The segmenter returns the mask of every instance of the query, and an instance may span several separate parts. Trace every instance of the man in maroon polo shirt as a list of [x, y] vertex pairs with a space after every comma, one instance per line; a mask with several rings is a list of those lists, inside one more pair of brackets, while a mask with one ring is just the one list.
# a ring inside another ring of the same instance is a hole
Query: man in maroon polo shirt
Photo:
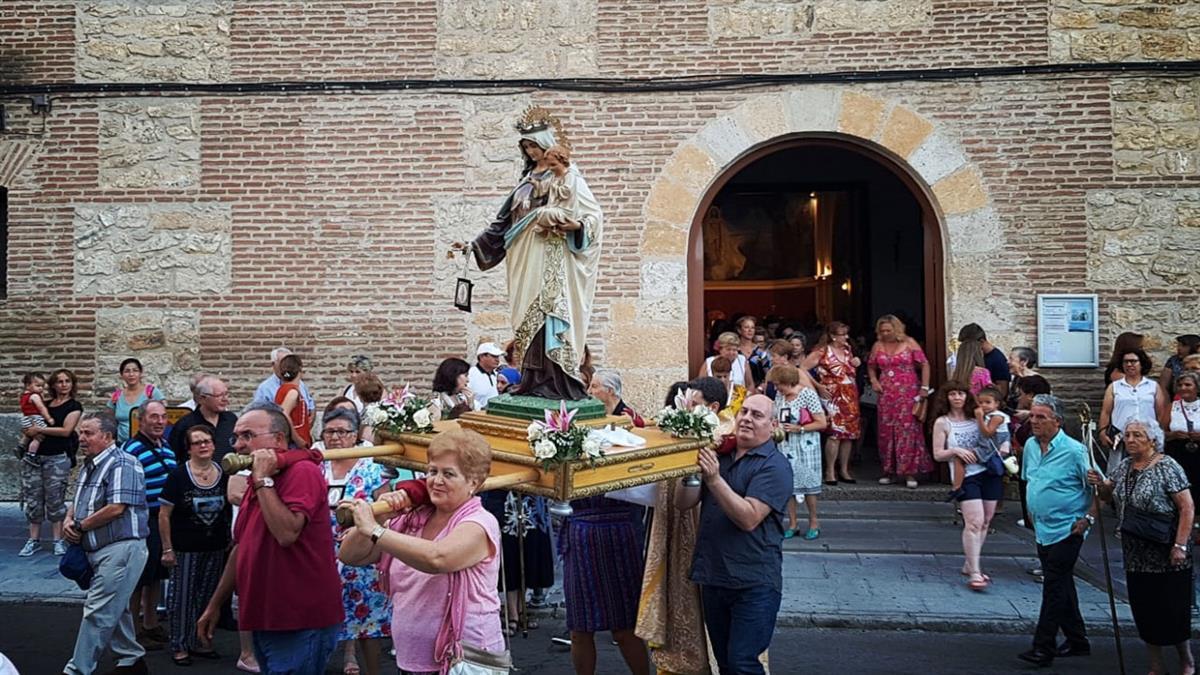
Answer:
[[255, 654], [263, 673], [321, 674], [336, 646], [336, 635], [344, 619], [341, 580], [337, 570], [329, 519], [326, 482], [319, 462], [309, 457], [279, 470], [277, 448], [286, 448], [292, 425], [275, 404], [253, 404], [244, 411], [234, 428], [233, 451], [253, 456], [250, 483], [234, 529], [235, 545], [218, 588], [197, 624], [198, 635], [210, 641], [220, 608], [237, 586], [239, 598], [239, 629], [252, 631]]

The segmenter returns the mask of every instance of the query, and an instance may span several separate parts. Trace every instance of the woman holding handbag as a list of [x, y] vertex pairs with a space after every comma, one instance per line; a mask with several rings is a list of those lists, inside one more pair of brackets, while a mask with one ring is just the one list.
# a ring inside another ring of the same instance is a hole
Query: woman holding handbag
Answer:
[[1098, 486], [1100, 499], [1116, 503], [1130, 606], [1140, 638], [1148, 645], [1152, 674], [1166, 673], [1161, 647], [1173, 645], [1179, 655], [1181, 673], [1192, 674], [1196, 670], [1190, 646], [1190, 619], [1193, 573], [1189, 539], [1195, 514], [1186, 473], [1175, 460], [1161, 453], [1163, 437], [1158, 425], [1135, 418], [1124, 426], [1124, 439], [1128, 456], [1120, 461], [1106, 481], [1094, 470], [1088, 473], [1088, 483]]
[[813, 387], [803, 382], [796, 367], [784, 364], [773, 367], [768, 374], [767, 381], [775, 385], [777, 392], [774, 403], [774, 412], [784, 439], [778, 443], [779, 449], [790, 461], [793, 471], [793, 497], [788, 504], [789, 527], [785, 530], [784, 538], [793, 538], [798, 532], [798, 500], [804, 500], [808, 516], [808, 528], [803, 535], [804, 540], [815, 540], [821, 535], [817, 511], [817, 499], [822, 490], [822, 472], [821, 431], [827, 427], [827, 418], [818, 395]]
[[[378, 563], [393, 607], [391, 626], [398, 668], [402, 674], [447, 673], [469, 675], [508, 672], [508, 655], [501, 626], [498, 588], [500, 569], [500, 529], [497, 520], [484, 507], [475, 493], [488, 475], [492, 452], [484, 437], [467, 429], [441, 432], [429, 445], [426, 483], [431, 504], [419, 506], [392, 519], [386, 527], [378, 523], [367, 501], [355, 500], [355, 527], [347, 532], [339, 552], [339, 559], [348, 566]], [[404, 492], [380, 496], [398, 511], [411, 505]]]

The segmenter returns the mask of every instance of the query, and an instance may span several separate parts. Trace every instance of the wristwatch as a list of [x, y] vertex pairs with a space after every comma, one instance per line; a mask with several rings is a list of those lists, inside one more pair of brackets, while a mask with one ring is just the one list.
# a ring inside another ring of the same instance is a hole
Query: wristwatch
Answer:
[[275, 482], [272, 477], [265, 477], [254, 482], [254, 486], [255, 490], [266, 488], [275, 488]]
[[1089, 527], [1094, 525], [1095, 523], [1095, 517], [1090, 514], [1085, 514], [1084, 517], [1088, 522], [1089, 523]]
[[377, 525], [370, 535], [370, 538], [373, 544], [378, 542], [379, 538], [387, 531], [383, 526]]
[[1185, 544], [1181, 544], [1175, 543], [1173, 548], [1176, 548], [1186, 553], [1189, 551], [1188, 546]]

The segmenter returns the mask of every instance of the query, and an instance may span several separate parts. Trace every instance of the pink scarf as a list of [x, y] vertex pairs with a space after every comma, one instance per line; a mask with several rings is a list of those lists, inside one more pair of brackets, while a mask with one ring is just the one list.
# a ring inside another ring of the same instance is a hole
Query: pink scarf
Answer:
[[[447, 609], [435, 641], [434, 652], [436, 660], [441, 666], [441, 673], [447, 673], [451, 665], [461, 657], [461, 639], [467, 606], [467, 590], [465, 569], [449, 574], [449, 584]], [[420, 537], [422, 531], [435, 511], [432, 507], [426, 506], [415, 509], [392, 520], [389, 524], [391, 530], [404, 534]], [[454, 512], [442, 532], [449, 533], [468, 517], [484, 511], [480, 497], [472, 497]], [[384, 592], [390, 595], [390, 578], [388, 572], [395, 557], [385, 551], [381, 555], [378, 565], [381, 572], [381, 585]]]

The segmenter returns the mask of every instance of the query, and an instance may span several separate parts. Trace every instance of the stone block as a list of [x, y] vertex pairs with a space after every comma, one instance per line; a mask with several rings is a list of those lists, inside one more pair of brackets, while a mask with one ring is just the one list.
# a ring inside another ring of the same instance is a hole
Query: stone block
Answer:
[[99, 182], [101, 189], [149, 189], [160, 190], [183, 189], [199, 186], [200, 176], [200, 134], [199, 99], [181, 99], [169, 100], [145, 98], [101, 101], [100, 120], [99, 151], [100, 157]]
[[842, 94], [838, 130], [844, 133], [867, 139], [873, 139], [877, 136], [887, 105], [884, 100], [871, 96], [851, 91], [847, 91]]
[[[463, 273], [463, 259], [459, 254], [450, 259], [446, 255], [452, 243], [462, 241], [470, 242], [492, 221], [503, 200], [503, 196], [481, 197], [457, 195], [436, 196], [433, 201], [434, 219], [434, 235], [432, 269], [436, 293], [450, 304], [455, 288], [456, 279]], [[474, 304], [498, 304], [507, 308], [506, 274], [504, 263], [486, 272], [480, 272], [472, 259], [469, 270], [469, 277], [474, 283]]]
[[598, 73], [596, 24], [597, 0], [439, 0], [437, 6], [436, 64], [439, 75], [450, 77], [496, 78], [544, 77], [548, 72], [557, 77], [594, 75]]
[[1193, 262], [1200, 253], [1200, 230], [1192, 224], [1200, 207], [1200, 189], [1186, 189], [1112, 190], [1095, 190], [1086, 195], [1085, 210], [1088, 227], [1088, 281], [1111, 288], [1170, 289], [1200, 283], [1200, 271]]
[[897, 106], [892, 111], [884, 125], [879, 142], [902, 158], [906, 158], [915, 151], [933, 130], [933, 124], [929, 121], [904, 106]]
[[80, 205], [74, 211], [75, 248], [74, 289], [77, 294], [89, 296], [112, 296], [148, 294], [195, 296], [227, 293], [230, 289], [232, 246], [231, 233], [232, 215], [230, 206], [213, 202]]
[[230, 25], [234, 4], [232, 0], [197, 0], [193, 2], [165, 4], [157, 0], [102, 0], [77, 4], [75, 20], [76, 52], [76, 75], [81, 81], [120, 82], [221, 82], [230, 80], [231, 65], [229, 61]]
[[[98, 309], [96, 317], [96, 332], [97, 338], [96, 371], [100, 383], [111, 377], [115, 382], [120, 361], [131, 356], [138, 358], [143, 364], [145, 381], [159, 387], [171, 402], [178, 402], [190, 398], [189, 377], [199, 366], [199, 312], [194, 310], [169, 310], [123, 307]], [[98, 389], [103, 390], [106, 385], [98, 384]]]
[[688, 143], [681, 146], [667, 164], [664, 170], [663, 175], [686, 188], [695, 192], [700, 193], [710, 185], [716, 176], [718, 171], [717, 163], [712, 156], [694, 144]]
[[696, 137], [696, 142], [699, 148], [711, 156], [720, 167], [724, 167], [746, 151], [753, 145], [743, 129], [729, 115], [717, 119], [707, 124]]
[[684, 255], [686, 250], [689, 235], [689, 231], [660, 221], [648, 221], [645, 226], [640, 251], [644, 256], [667, 255]]
[[932, 0], [818, 0], [815, 4], [814, 30], [824, 33], [849, 31], [858, 32], [866, 31], [884, 33], [927, 28], [932, 25]]
[[1003, 228], [998, 214], [990, 207], [947, 216], [946, 227], [949, 239], [951, 255], [955, 257], [966, 254], [978, 254], [996, 251], [1004, 244]]
[[620, 370], [643, 367], [651, 363], [656, 365], [676, 354], [680, 354], [685, 365], [687, 356], [686, 342], [687, 328], [685, 324], [675, 325], [661, 323], [650, 325], [639, 324], [619, 327], [614, 326], [606, 347], [606, 364]]
[[518, 144], [518, 136], [513, 127], [529, 103], [527, 97], [464, 97], [462, 115], [465, 142], [463, 148], [465, 164], [464, 188], [473, 189], [494, 185], [510, 187], [515, 185], [523, 167], [523, 161]]
[[752, 143], [757, 143], [781, 136], [790, 131], [787, 114], [782, 96], [773, 94], [753, 97], [740, 106], [734, 113], [734, 117], [738, 124], [744, 131]]
[[665, 178], [660, 178], [653, 186], [646, 202], [646, 220], [651, 221], [658, 221], [674, 224], [678, 227], [685, 227], [691, 222], [695, 208], [700, 196], [698, 192]]
[[641, 299], [652, 300], [671, 298], [675, 299], [682, 298], [686, 303], [687, 293], [687, 273], [685, 260], [681, 257], [670, 259], [648, 259], [642, 263], [641, 286], [642, 291]]
[[967, 161], [965, 154], [957, 143], [948, 136], [936, 131], [924, 139], [908, 158], [908, 163], [924, 180], [927, 184], [932, 185], [955, 172], [965, 165]]
[[789, 117], [789, 127], [793, 132], [814, 131], [837, 131], [841, 108], [841, 96], [837, 90], [823, 88], [803, 88], [784, 95]]
[[982, 180], [977, 169], [973, 167], [966, 167], [932, 185], [932, 190], [944, 214], [948, 216], [967, 212], [984, 207], [988, 201], [987, 194], [982, 184]]

